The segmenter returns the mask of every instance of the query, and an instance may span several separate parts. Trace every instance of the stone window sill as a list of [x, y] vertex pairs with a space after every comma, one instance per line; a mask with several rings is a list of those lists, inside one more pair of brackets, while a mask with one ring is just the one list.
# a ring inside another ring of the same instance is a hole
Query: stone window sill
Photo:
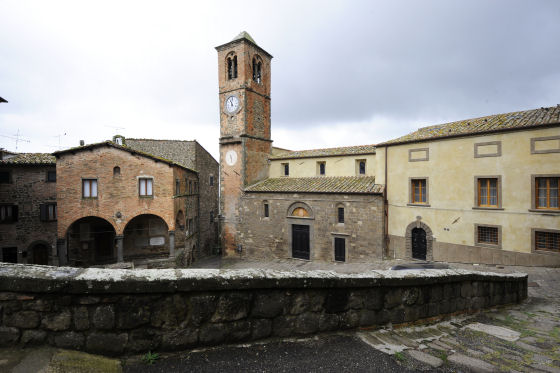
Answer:
[[331, 235], [344, 236], [349, 236], [351, 235], [347, 233], [337, 232], [330, 232]]
[[416, 207], [431, 207], [431, 205], [430, 204], [426, 204], [412, 203], [408, 203], [407, 206]]
[[533, 253], [539, 254], [550, 255], [560, 255], [560, 252], [556, 252], [547, 250], [541, 250], [535, 249], [537, 250], [533, 250]]
[[495, 210], [500, 211], [504, 210], [504, 208], [498, 207], [486, 207], [476, 206], [471, 209], [476, 210]]
[[502, 249], [501, 245], [489, 244], [477, 242], [475, 242], [475, 246], [487, 248], [500, 249]]
[[530, 209], [527, 211], [534, 212], [545, 214], [560, 214], [560, 210], [556, 210], [542, 209]]

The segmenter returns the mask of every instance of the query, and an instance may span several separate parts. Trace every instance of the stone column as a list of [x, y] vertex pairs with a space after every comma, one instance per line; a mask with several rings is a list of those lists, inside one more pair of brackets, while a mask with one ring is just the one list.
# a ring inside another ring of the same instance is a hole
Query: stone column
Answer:
[[171, 258], [175, 257], [175, 231], [169, 231], [169, 257]]
[[68, 264], [66, 239], [62, 238], [58, 238], [56, 243], [57, 249], [58, 259], [58, 263], [61, 267]]
[[122, 235], [116, 235], [115, 238], [117, 249], [117, 262], [119, 263], [123, 262], [123, 240], [124, 236]]

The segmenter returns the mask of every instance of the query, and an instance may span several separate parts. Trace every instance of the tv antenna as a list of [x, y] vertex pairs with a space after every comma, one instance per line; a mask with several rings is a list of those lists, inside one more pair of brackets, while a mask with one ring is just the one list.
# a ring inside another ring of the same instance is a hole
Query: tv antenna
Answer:
[[61, 144], [61, 139], [62, 137], [67, 135], [66, 132], [64, 134], [60, 134], [52, 137], [58, 138], [58, 150], [61, 150], [62, 149]]
[[20, 136], [20, 130], [18, 129], [17, 133], [14, 135], [0, 135], [2, 137], [10, 138], [11, 139], [15, 140], [16, 145], [15, 147], [16, 151], [18, 150], [18, 146], [19, 142], [25, 142], [30, 143], [30, 141], [26, 139], [25, 140], [21, 134]]

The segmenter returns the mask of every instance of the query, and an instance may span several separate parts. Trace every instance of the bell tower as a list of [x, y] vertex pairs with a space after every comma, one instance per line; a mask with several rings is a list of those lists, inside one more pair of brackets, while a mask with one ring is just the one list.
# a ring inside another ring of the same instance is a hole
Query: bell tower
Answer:
[[271, 104], [270, 93], [271, 71], [270, 67], [272, 56], [258, 45], [247, 32], [242, 32], [231, 41], [216, 48], [218, 55], [220, 130], [220, 199], [222, 254], [229, 257], [242, 251], [242, 246], [238, 239], [239, 203], [243, 192], [243, 188], [268, 177], [268, 158], [271, 152], [270, 125], [270, 116]]

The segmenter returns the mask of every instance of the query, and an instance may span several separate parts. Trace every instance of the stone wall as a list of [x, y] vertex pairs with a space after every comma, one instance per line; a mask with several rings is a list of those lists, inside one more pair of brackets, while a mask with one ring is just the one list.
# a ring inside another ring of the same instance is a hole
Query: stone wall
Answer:
[[39, 245], [48, 248], [48, 264], [57, 264], [56, 249], [56, 221], [40, 221], [40, 205], [44, 203], [56, 203], [56, 182], [47, 182], [47, 171], [55, 171], [55, 164], [50, 165], [3, 166], [2, 171], [11, 171], [11, 183], [0, 183], [0, 204], [12, 204], [18, 207], [18, 220], [12, 223], [0, 224], [0, 261], [2, 261], [2, 248], [17, 247], [17, 263], [33, 263], [34, 257], [33, 249]]
[[0, 264], [0, 346], [44, 344], [108, 355], [154, 351], [167, 351], [276, 337], [304, 336], [324, 332], [375, 326], [390, 323], [398, 324], [458, 312], [469, 312], [496, 305], [519, 302], [527, 297], [527, 275], [486, 273], [461, 270], [391, 271], [374, 271], [358, 274], [339, 274], [327, 271], [295, 272], [290, 273], [262, 270], [132, 270], [88, 269]]
[[[291, 248], [292, 224], [310, 225], [311, 260], [334, 262], [334, 237], [345, 238], [346, 252], [346, 262], [364, 262], [382, 259], [383, 231], [383, 198], [379, 195], [297, 193], [244, 193], [239, 210], [239, 229], [238, 236], [242, 245], [242, 255], [252, 259], [292, 258]], [[312, 215], [308, 218], [291, 218], [289, 208], [296, 203], [302, 204]], [[344, 223], [337, 223], [337, 214], [339, 206], [344, 208]], [[264, 203], [269, 203], [269, 217], [264, 217]]]

